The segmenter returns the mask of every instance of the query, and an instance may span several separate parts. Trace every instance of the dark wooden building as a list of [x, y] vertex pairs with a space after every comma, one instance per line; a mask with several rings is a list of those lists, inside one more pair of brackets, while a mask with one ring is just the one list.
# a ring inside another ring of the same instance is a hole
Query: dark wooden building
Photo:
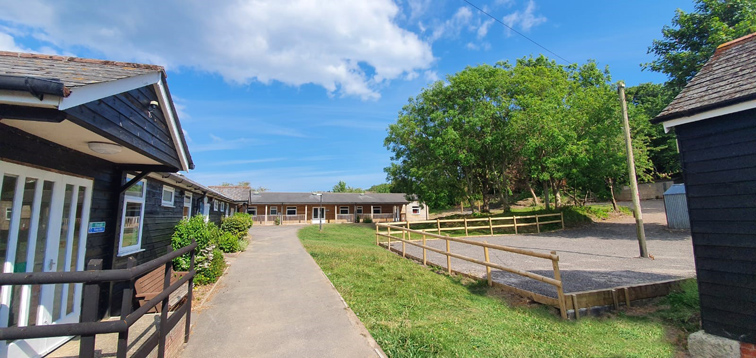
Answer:
[[749, 344], [756, 343], [756, 33], [720, 46], [702, 69], [676, 98], [653, 121], [663, 124], [666, 130], [674, 129], [677, 136], [686, 189], [701, 305], [702, 324], [706, 333]]
[[[159, 66], [22, 53], [0, 52], [0, 235], [0, 259], [4, 263], [3, 272], [49, 272], [82, 271], [90, 259], [103, 259], [103, 269], [109, 269], [131, 256], [142, 262], [165, 253], [173, 223], [183, 215], [183, 198], [164, 196], [164, 174], [148, 177], [149, 173], [169, 173], [192, 169], [193, 165], [167, 84], [165, 70]], [[78, 322], [81, 311], [82, 284], [56, 284], [50, 285], [3, 286], [0, 293], [0, 327], [42, 325]], [[0, 350], [9, 356], [43, 355], [67, 339], [62, 337], [1, 342]], [[109, 285], [102, 285], [100, 296], [101, 315], [106, 315], [111, 297]], [[156, 204], [165, 200], [173, 199], [173, 206]], [[180, 193], [180, 185], [173, 185], [173, 194]]]

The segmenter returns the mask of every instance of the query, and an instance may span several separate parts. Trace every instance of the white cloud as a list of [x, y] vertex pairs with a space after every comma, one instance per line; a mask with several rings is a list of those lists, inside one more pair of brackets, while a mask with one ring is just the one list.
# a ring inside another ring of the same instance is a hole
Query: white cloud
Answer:
[[30, 51], [21, 47], [16, 44], [14, 38], [10, 35], [6, 33], [0, 31], [0, 51], [24, 52], [28, 52]]
[[478, 39], [480, 39], [486, 36], [490, 27], [494, 22], [494, 21], [495, 20], [491, 19], [490, 20], [484, 21], [477, 30], [477, 35]]
[[429, 82], [435, 82], [439, 80], [440, 80], [440, 78], [437, 73], [437, 72], [430, 70], [424, 72], [424, 78]]
[[451, 18], [439, 24], [434, 27], [430, 39], [431, 42], [443, 37], [451, 37], [453, 38], [459, 36], [461, 30], [468, 26], [473, 16], [471, 10], [467, 7], [460, 7]]
[[[227, 82], [245, 85], [255, 81], [266, 83], [277, 81], [290, 85], [316, 84], [323, 87], [332, 95], [358, 96], [364, 99], [379, 98], [378, 89], [387, 81], [403, 78], [406, 73], [429, 68], [434, 61], [430, 44], [421, 40], [416, 34], [399, 27], [396, 22], [400, 10], [392, 0], [353, 1], [313, 0], [291, 0], [189, 1], [158, 1], [138, 0], [122, 2], [66, 2], [47, 0], [29, 0], [24, 2], [4, 1], [0, 18], [18, 29], [31, 29], [33, 37], [65, 51], [82, 47], [96, 52], [109, 59], [160, 64], [172, 69], [191, 68], [221, 75]], [[11, 47], [14, 43], [7, 33], [0, 41], [2, 46]]]
[[[510, 27], [514, 28], [518, 28], [523, 31], [527, 32], [533, 27], [548, 21], [546, 17], [535, 14], [537, 6], [533, 0], [529, 0], [524, 10], [522, 11], [518, 10], [506, 16], [501, 20]], [[506, 32], [509, 37], [511, 32], [508, 28]]]
[[194, 144], [192, 148], [192, 153], [198, 153], [212, 151], [218, 151], [236, 149], [242, 148], [254, 144], [260, 144], [259, 142], [253, 139], [247, 138], [225, 139], [210, 133], [211, 143], [202, 143]]

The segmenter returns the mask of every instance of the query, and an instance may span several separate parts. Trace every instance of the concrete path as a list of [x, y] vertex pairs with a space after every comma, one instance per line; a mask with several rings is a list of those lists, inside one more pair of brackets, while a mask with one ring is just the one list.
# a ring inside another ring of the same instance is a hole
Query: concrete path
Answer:
[[252, 240], [247, 250], [237, 258], [226, 274], [218, 291], [193, 318], [196, 322], [189, 343], [185, 348], [182, 356], [186, 358], [201, 357], [229, 358], [236, 357], [380, 357], [380, 349], [359, 320], [343, 301], [339, 294], [298, 240], [295, 232], [302, 226], [256, 226], [251, 230]]

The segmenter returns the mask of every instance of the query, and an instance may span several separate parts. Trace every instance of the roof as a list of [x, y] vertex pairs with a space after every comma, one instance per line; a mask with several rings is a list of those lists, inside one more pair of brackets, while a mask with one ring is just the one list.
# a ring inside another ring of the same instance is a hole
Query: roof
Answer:
[[756, 33], [720, 45], [710, 59], [678, 95], [652, 122], [657, 123], [688, 116], [715, 109], [725, 107], [756, 98], [756, 44]]
[[56, 79], [61, 80], [67, 88], [74, 88], [96, 83], [107, 82], [155, 72], [165, 73], [164, 68], [156, 65], [142, 64], [72, 57], [25, 53], [0, 51], [0, 74], [41, 78]]
[[685, 188], [684, 184], [674, 184], [665, 192], [664, 193], [665, 196], [668, 195], [683, 194], [684, 196], [685, 192]]
[[[326, 192], [322, 194], [322, 204], [406, 204], [408, 201], [403, 193], [334, 193]], [[312, 193], [280, 192], [255, 192], [250, 197], [250, 204], [317, 204], [321, 203], [319, 195]]]
[[156, 172], [149, 175], [149, 176], [175, 186], [181, 187], [192, 192], [198, 192], [203, 193], [210, 197], [216, 198], [228, 202], [235, 202], [235, 200], [230, 197], [194, 181], [179, 173]]
[[240, 202], [248, 202], [250, 197], [251, 192], [251, 188], [247, 186], [210, 186], [210, 188], [231, 198], [235, 201]]

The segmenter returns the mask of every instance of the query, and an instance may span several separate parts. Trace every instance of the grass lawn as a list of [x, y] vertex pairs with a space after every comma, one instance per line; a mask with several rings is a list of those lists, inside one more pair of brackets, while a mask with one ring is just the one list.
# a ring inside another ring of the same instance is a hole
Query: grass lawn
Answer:
[[[309, 226], [299, 231], [300, 240], [386, 353], [392, 357], [474, 357], [482, 356], [495, 357], [671, 357], [680, 352], [678, 346], [671, 342], [674, 330], [658, 317], [636, 317], [621, 313], [611, 318], [590, 318], [577, 321], [563, 321], [548, 308], [538, 305], [510, 304], [498, 290], [488, 288], [485, 282], [437, 274], [433, 270], [398, 256], [376, 246], [373, 225], [355, 224], [324, 225], [324, 232], [319, 232], [317, 226]], [[669, 313], [671, 317], [685, 321], [684, 317]]]

